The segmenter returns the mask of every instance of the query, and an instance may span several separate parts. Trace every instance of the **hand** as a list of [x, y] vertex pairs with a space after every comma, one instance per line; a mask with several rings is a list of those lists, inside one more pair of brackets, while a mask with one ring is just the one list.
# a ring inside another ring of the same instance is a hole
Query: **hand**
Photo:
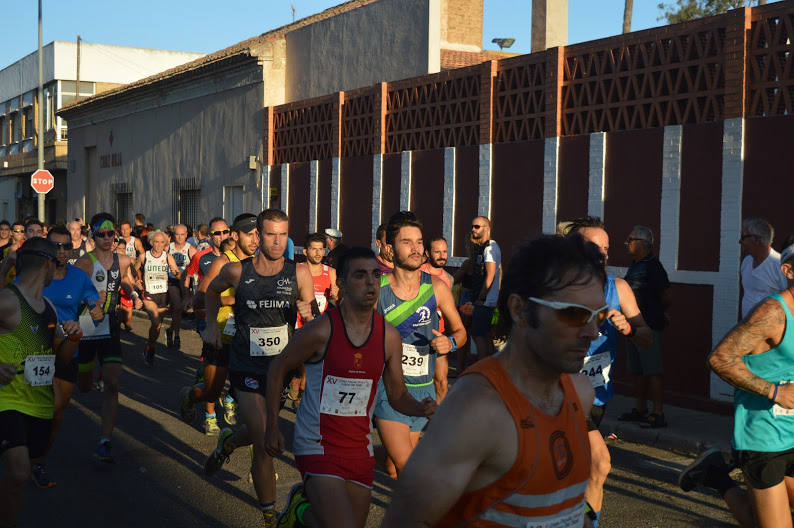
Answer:
[[101, 321], [104, 319], [104, 315], [103, 311], [101, 307], [96, 305], [88, 311], [91, 317], [94, 321]]
[[779, 385], [778, 392], [775, 402], [782, 407], [786, 409], [794, 409], [794, 384], [783, 384]]
[[266, 432], [265, 441], [265, 450], [270, 457], [275, 457], [281, 454], [284, 448], [284, 438], [278, 427], [268, 427]]
[[11, 383], [17, 374], [17, 368], [12, 364], [4, 363], [0, 363], [0, 385], [7, 385]]
[[623, 335], [628, 335], [631, 331], [631, 326], [624, 315], [620, 311], [615, 309], [611, 309], [607, 314], [607, 317], [615, 328]]
[[430, 343], [431, 348], [439, 355], [448, 354], [452, 348], [450, 339], [445, 335], [438, 331], [432, 328], [433, 335], [436, 336]]
[[299, 313], [304, 321], [309, 320], [313, 318], [311, 307], [311, 301], [307, 302], [300, 299], [298, 299], [296, 304]]
[[222, 347], [221, 337], [219, 333], [217, 324], [208, 324], [202, 336], [204, 342], [212, 346], [217, 350], [220, 350]]
[[421, 401], [423, 408], [424, 414], [428, 419], [432, 417], [436, 410], [438, 406], [437, 402], [433, 399], [428, 397]]
[[134, 307], [136, 310], [140, 310], [142, 308], [143, 304], [142, 300], [141, 300], [140, 296], [136, 296], [135, 298], [134, 296]]
[[143, 283], [141, 279], [139, 278], [137, 278], [134, 283], [135, 286], [137, 290], [143, 291]]
[[83, 334], [79, 324], [77, 321], [65, 321], [62, 323], [62, 327], [67, 337], [73, 340], [79, 339]]

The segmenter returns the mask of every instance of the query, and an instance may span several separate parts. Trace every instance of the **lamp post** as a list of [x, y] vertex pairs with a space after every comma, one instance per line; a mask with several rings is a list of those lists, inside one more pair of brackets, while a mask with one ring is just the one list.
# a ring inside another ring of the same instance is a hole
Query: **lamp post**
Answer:
[[[44, 168], [44, 106], [43, 83], [43, 68], [42, 45], [42, 0], [38, 0], [38, 129], [37, 133], [38, 153], [38, 161], [37, 166], [40, 171]], [[38, 221], [45, 222], [45, 193], [37, 193], [38, 203]]]

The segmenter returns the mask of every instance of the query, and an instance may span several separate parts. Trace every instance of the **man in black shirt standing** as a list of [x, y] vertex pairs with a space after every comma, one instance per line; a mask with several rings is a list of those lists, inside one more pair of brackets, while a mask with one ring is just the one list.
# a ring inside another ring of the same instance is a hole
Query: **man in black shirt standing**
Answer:
[[[649, 348], [639, 348], [627, 340], [628, 364], [629, 370], [635, 377], [635, 387], [636, 407], [620, 416], [619, 420], [640, 422], [643, 427], [657, 428], [667, 426], [662, 409], [663, 391], [662, 381], [663, 361], [661, 346], [662, 333], [667, 324], [666, 312], [671, 304], [670, 285], [666, 271], [656, 256], [652, 254], [653, 234], [650, 228], [643, 226], [635, 226], [624, 243], [633, 260], [624, 278], [633, 291], [644, 320], [653, 331], [653, 342]], [[652, 411], [648, 413], [647, 402], [649, 395], [652, 403]]]
[[324, 230], [326, 245], [329, 251], [323, 260], [323, 263], [335, 268], [337, 267], [339, 259], [347, 250], [346, 246], [342, 242], [342, 234], [338, 229], [328, 228]]

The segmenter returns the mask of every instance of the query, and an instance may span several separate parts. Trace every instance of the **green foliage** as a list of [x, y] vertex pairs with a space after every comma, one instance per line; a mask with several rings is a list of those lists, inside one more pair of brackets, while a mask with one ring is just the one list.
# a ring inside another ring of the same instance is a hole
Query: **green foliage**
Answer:
[[758, 3], [758, 0], [676, 0], [675, 4], [658, 3], [658, 8], [663, 11], [662, 15], [657, 20], [664, 20], [670, 24], [682, 22], [723, 13], [729, 10], [752, 5]]

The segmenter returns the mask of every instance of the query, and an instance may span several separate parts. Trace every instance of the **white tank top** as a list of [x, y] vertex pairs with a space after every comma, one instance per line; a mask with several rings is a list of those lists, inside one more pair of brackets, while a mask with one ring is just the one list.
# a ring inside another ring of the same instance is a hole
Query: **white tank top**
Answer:
[[124, 250], [126, 255], [132, 259], [134, 259], [137, 257], [137, 253], [135, 243], [137, 239], [133, 236], [131, 236], [129, 242], [125, 243], [125, 247]]
[[154, 257], [149, 250], [145, 253], [144, 272], [144, 279], [145, 293], [152, 294], [166, 293], [168, 290], [168, 274], [169, 270], [168, 261], [168, 253], [163, 251], [159, 257]]
[[[169, 246], [169, 253], [173, 256], [176, 265], [180, 271], [184, 271], [188, 265], [190, 260], [189, 254], [190, 244], [186, 243], [181, 249], [177, 249], [174, 242], [171, 242]], [[174, 277], [173, 274], [169, 276]]]

